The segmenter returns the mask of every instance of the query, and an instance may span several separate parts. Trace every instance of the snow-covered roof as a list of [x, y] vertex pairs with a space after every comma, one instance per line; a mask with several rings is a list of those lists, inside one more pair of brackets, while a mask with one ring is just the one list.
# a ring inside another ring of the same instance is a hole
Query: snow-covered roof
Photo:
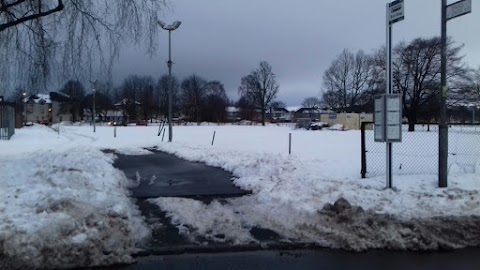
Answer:
[[[126, 98], [114, 104], [114, 106], [122, 106], [127, 104], [127, 102], [131, 99]], [[136, 105], [141, 105], [141, 103], [137, 101], [134, 101]]]
[[32, 102], [37, 104], [40, 103], [44, 103], [51, 104], [52, 102], [49, 94], [37, 94], [24, 98], [23, 102], [26, 103], [32, 101]]
[[287, 106], [286, 109], [290, 112], [295, 112], [299, 110], [299, 109], [303, 107], [301, 106]]
[[467, 101], [459, 102], [451, 101], [447, 101], [448, 104], [455, 107], [480, 107], [480, 101]]
[[239, 112], [239, 109], [235, 107], [231, 106], [227, 107], [227, 112], [232, 113]]

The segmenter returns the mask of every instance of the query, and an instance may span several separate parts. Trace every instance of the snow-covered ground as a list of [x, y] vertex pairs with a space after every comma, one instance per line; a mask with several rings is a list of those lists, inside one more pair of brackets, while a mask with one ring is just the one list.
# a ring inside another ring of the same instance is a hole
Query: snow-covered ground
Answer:
[[[442, 216], [461, 216], [480, 215], [480, 169], [470, 174], [451, 174], [448, 189], [436, 189], [436, 175], [396, 176], [394, 182], [395, 189], [386, 191], [383, 177], [360, 179], [360, 131], [316, 131], [294, 130], [286, 126], [234, 126], [228, 125], [174, 126], [174, 143], [162, 142], [162, 136], [157, 136], [158, 126], [117, 127], [115, 139], [113, 126], [98, 126], [95, 134], [91, 126], [69, 126], [61, 125], [59, 134], [48, 127], [35, 126], [18, 130], [10, 141], [0, 141], [0, 194], [3, 199], [0, 204], [0, 250], [10, 262], [29, 262], [44, 266], [105, 264], [129, 261], [137, 243], [149, 234], [126, 190], [128, 182], [123, 174], [112, 166], [114, 156], [102, 153], [99, 149], [111, 149], [130, 154], [148, 154], [141, 148], [156, 146], [162, 150], [192, 161], [199, 161], [233, 172], [237, 186], [254, 191], [251, 196], [206, 204], [191, 199], [163, 198], [152, 200], [168, 214], [179, 228], [194, 228], [197, 234], [208, 235], [215, 240], [236, 243], [247, 243], [253, 241], [247, 229], [256, 226], [269, 228], [288, 238], [314, 242], [322, 246], [345, 247], [328, 241], [327, 234], [333, 235], [331, 224], [320, 218], [325, 206], [342, 198], [372, 214], [388, 214], [401, 221]], [[292, 132], [292, 155], [288, 154], [288, 134]], [[376, 242], [357, 249], [383, 246]], [[213, 131], [216, 131], [215, 144], [211, 146]], [[217, 234], [225, 234], [225, 239], [214, 239]]]
[[71, 267], [103, 265], [133, 262], [131, 255], [137, 252], [137, 247], [150, 233], [134, 204], [128, 196], [127, 188], [130, 184], [123, 173], [113, 168], [114, 155], [105, 155], [96, 147], [87, 147], [78, 144], [85, 137], [58, 137], [51, 129], [40, 126], [22, 129], [9, 141], [0, 141], [0, 217], [0, 269], [67, 268]]

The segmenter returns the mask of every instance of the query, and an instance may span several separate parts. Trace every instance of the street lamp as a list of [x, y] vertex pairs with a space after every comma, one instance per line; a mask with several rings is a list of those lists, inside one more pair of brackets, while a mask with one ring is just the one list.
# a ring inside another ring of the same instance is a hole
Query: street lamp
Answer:
[[170, 25], [166, 25], [163, 21], [159, 20], [158, 23], [163, 29], [168, 31], [169, 33], [169, 61], [168, 59], [167, 65], [169, 70], [168, 103], [168, 112], [169, 134], [169, 142], [172, 142], [173, 133], [172, 126], [172, 117], [173, 111], [172, 107], [173, 100], [172, 77], [172, 64], [173, 64], [171, 60], [171, 31], [175, 30], [181, 25], [181, 21], [176, 21], [172, 24]]
[[22, 95], [23, 96], [23, 100], [24, 114], [24, 126], [26, 126], [27, 118], [26, 104], [27, 100], [26, 99], [27, 93], [24, 92]]
[[93, 131], [95, 134], [96, 130], [96, 108], [95, 104], [96, 90], [95, 88], [92, 89], [93, 93], [93, 116], [92, 114], [93, 122]]

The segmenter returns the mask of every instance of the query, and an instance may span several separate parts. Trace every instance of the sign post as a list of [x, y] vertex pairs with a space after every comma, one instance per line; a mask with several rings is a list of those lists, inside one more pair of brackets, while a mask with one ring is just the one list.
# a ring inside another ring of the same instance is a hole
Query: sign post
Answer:
[[401, 96], [398, 94], [385, 94], [375, 97], [375, 116], [374, 136], [376, 142], [386, 142], [387, 146], [387, 158], [386, 162], [387, 188], [392, 188], [392, 158], [391, 151], [392, 143], [402, 141], [402, 109]]
[[438, 187], [448, 187], [448, 132], [447, 115], [446, 102], [448, 97], [447, 78], [447, 21], [461, 16], [470, 13], [472, 9], [472, 0], [462, 0], [449, 5], [447, 5], [447, 0], [442, 0], [441, 13], [441, 84], [440, 107], [439, 140], [438, 174]]
[[[386, 75], [386, 94], [387, 96], [393, 93], [392, 88], [392, 25], [397, 22], [404, 20], [404, 0], [397, 0], [387, 4], [386, 7], [386, 48], [387, 52]], [[387, 111], [386, 107], [387, 99], [385, 96], [383, 99], [384, 106], [383, 121], [384, 125], [383, 128], [384, 138], [386, 142], [386, 174], [387, 188], [392, 188], [392, 141], [389, 141], [387, 137], [388, 133], [387, 122]]]

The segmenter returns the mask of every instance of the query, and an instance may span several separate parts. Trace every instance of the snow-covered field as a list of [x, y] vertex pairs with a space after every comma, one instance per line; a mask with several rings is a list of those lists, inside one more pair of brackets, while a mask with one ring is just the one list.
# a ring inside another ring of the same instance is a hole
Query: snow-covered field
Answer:
[[[480, 170], [470, 174], [451, 174], [448, 189], [436, 189], [436, 175], [395, 176], [395, 189], [386, 191], [383, 177], [360, 179], [360, 131], [315, 131], [293, 130], [289, 127], [233, 126], [174, 126], [174, 143], [161, 142], [161, 137], [157, 136], [158, 127], [117, 127], [117, 138], [113, 137], [114, 127], [99, 126], [94, 134], [91, 126], [61, 126], [59, 134], [47, 127], [35, 126], [18, 130], [10, 141], [0, 141], [0, 196], [5, 199], [0, 202], [0, 263], [16, 264], [21, 269], [26, 263], [46, 267], [68, 267], [78, 265], [96, 265], [130, 261], [136, 246], [149, 233], [127, 192], [128, 181], [123, 174], [112, 166], [114, 155], [101, 153], [100, 149], [112, 149], [126, 153], [146, 153], [140, 148], [156, 146], [162, 150], [192, 161], [199, 161], [233, 172], [237, 186], [254, 191], [251, 196], [206, 204], [191, 199], [163, 198], [151, 200], [169, 214], [179, 228], [190, 228], [187, 233], [201, 234], [216, 240], [214, 235], [225, 234], [225, 239], [216, 239], [236, 243], [248, 243], [253, 241], [247, 230], [253, 226], [269, 228], [288, 238], [311, 242], [330, 247], [346, 247], [329, 241], [327, 234], [339, 237], [349, 231], [336, 232], [319, 214], [325, 206], [342, 198], [372, 214], [388, 214], [402, 221], [440, 216], [463, 216], [480, 215]], [[354, 249], [385, 247], [373, 240]], [[292, 155], [288, 155], [288, 134], [292, 132]], [[358, 245], [363, 241], [361, 237], [349, 244]], [[215, 144], [211, 146], [213, 131], [216, 131]]]

